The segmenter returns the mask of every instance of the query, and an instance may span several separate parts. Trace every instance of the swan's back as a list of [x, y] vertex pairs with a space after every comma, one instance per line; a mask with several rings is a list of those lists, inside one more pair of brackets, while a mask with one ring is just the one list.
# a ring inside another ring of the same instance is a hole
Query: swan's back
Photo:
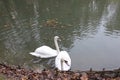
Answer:
[[34, 51], [36, 52], [31, 52], [30, 54], [34, 56], [44, 58], [48, 58], [57, 56], [58, 52], [57, 54], [57, 51], [47, 46], [42, 46], [38, 48]]
[[61, 69], [61, 59], [63, 59], [67, 61], [69, 65], [69, 66], [65, 63], [63, 63], [63, 71], [68, 71], [71, 67], [71, 59], [69, 55], [66, 51], [61, 51], [58, 55], [55, 60], [55, 65], [60, 71]]

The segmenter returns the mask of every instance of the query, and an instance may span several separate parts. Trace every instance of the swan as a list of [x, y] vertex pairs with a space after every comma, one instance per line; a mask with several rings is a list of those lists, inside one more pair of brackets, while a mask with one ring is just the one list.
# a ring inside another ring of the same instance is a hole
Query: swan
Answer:
[[[71, 59], [67, 51], [61, 51], [58, 49], [58, 54], [57, 57], [55, 58], [55, 67], [58, 68], [58, 70], [61, 70], [61, 71], [68, 71], [71, 68]], [[59, 48], [59, 47], [58, 47]]]
[[56, 49], [56, 50], [51, 48], [48, 46], [46, 46], [44, 45], [38, 48], [33, 52], [28, 53], [30, 54], [37, 57], [44, 58], [48, 58], [57, 56], [60, 51], [59, 49], [58, 42], [56, 41], [60, 40], [58, 36], [56, 36], [54, 37], [54, 41]]
[[58, 67], [58, 70], [64, 71], [68, 71], [71, 67], [71, 59], [69, 55], [66, 51], [63, 51], [59, 52], [59, 53], [55, 59], [55, 65], [57, 69]]

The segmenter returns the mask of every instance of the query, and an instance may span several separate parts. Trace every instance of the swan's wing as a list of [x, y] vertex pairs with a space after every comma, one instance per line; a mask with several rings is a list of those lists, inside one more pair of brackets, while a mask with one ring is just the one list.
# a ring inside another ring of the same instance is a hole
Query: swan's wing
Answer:
[[36, 52], [31, 52], [30, 54], [34, 56], [44, 58], [48, 58], [57, 56], [58, 52], [57, 54], [57, 51], [47, 46], [42, 46], [38, 48], [34, 51]]
[[55, 65], [60, 71], [61, 69], [61, 59], [63, 59], [67, 61], [68, 61], [69, 66], [65, 63], [63, 61], [63, 69], [64, 71], [68, 71], [71, 67], [71, 59], [69, 55], [66, 51], [61, 51], [55, 59]]

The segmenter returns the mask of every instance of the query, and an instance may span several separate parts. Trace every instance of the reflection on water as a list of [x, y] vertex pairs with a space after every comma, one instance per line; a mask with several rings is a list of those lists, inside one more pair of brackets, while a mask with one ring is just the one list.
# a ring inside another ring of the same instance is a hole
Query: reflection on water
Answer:
[[[21, 65], [23, 65], [31, 67], [39, 66], [48, 67], [53, 67], [54, 62], [54, 58], [48, 59], [39, 59], [28, 54], [33, 51], [38, 47], [43, 45], [47, 45], [53, 48], [55, 48], [53, 40], [54, 36], [56, 35], [60, 36], [62, 40], [59, 44], [60, 48], [65, 50], [68, 51], [71, 57], [72, 61], [72, 69], [88, 69], [92, 67], [94, 69], [108, 68], [109, 69], [117, 68], [120, 66], [119, 63], [120, 59], [119, 58], [120, 53], [119, 49], [120, 45], [119, 41], [120, 39], [120, 23], [119, 25], [120, 17], [120, 5], [119, 0], [87, 0], [89, 1], [81, 0], [72, 0], [66, 1], [54, 0], [49, 2], [45, 0], [1, 0], [0, 3], [0, 58], [0, 62], [6, 62], [10, 64]], [[48, 21], [49, 23], [50, 26], [48, 26]]]

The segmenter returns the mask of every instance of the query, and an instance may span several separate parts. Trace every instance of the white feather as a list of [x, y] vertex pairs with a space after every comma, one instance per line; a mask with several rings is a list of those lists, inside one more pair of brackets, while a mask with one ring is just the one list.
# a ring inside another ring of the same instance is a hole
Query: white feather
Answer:
[[[61, 51], [61, 52], [60, 51], [56, 58], [55, 58], [55, 66], [56, 66], [56, 68], [58, 68], [59, 70], [62, 70], [62, 71], [68, 71], [71, 68], [71, 59], [69, 55], [66, 51]], [[62, 65], [61, 65], [61, 59], [62, 59], [64, 60], [67, 61], [68, 65], [65, 62], [63, 62], [63, 68], [62, 68]], [[62, 70], [63, 69], [63, 70]]]
[[42, 58], [48, 58], [57, 56], [58, 52], [57, 54], [57, 50], [55, 50], [47, 46], [42, 46], [38, 48], [34, 51], [36, 52], [30, 52], [31, 55]]
[[57, 56], [59, 51], [59, 47], [57, 41], [59, 37], [57, 36], [54, 37], [54, 41], [56, 49], [56, 50], [51, 48], [48, 46], [42, 46], [38, 48], [33, 52], [30, 52], [31, 55], [42, 58], [48, 58]]

